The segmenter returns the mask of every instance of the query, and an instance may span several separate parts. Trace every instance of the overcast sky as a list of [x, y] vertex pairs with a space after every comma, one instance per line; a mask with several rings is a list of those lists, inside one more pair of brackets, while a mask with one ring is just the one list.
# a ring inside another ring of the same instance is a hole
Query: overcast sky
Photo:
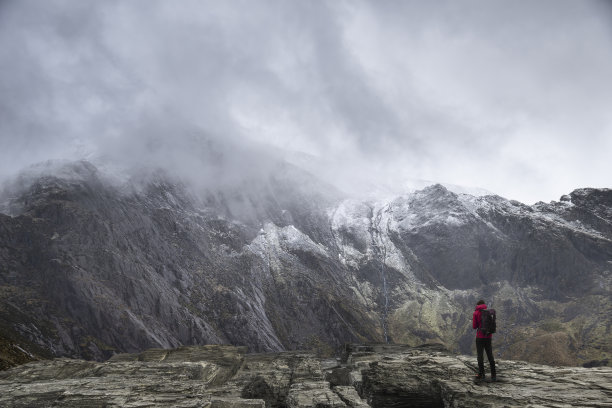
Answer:
[[263, 144], [276, 153], [313, 169], [342, 188], [357, 181], [399, 184], [421, 179], [484, 188], [500, 195], [528, 203], [554, 200], [578, 187], [612, 187], [612, 1], [309, 1], [187, 1], [31, 1], [0, 1], [0, 176], [10, 175], [26, 165], [49, 159], [104, 155], [120, 160], [165, 160], [166, 165], [185, 166], [184, 151], [193, 156], [193, 133], [234, 144]]

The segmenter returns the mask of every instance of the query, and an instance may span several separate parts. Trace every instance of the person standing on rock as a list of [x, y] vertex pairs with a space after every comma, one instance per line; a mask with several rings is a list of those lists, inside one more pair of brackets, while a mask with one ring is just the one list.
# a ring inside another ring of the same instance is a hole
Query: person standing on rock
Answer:
[[477, 358], [479, 371], [476, 380], [482, 380], [485, 378], [485, 374], [483, 356], [483, 351], [486, 351], [490, 367], [492, 381], [496, 381], [496, 374], [495, 363], [492, 350], [492, 334], [482, 331], [482, 315], [481, 311], [487, 309], [487, 306], [483, 300], [478, 300], [473, 316], [473, 329], [477, 329], [476, 338]]

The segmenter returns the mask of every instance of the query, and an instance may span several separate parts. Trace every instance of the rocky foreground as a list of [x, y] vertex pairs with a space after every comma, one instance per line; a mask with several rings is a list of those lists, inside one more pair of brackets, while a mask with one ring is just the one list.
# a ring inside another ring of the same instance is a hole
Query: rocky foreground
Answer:
[[80, 360], [62, 359], [34, 362], [0, 373], [0, 406], [7, 407], [208, 407], [213, 408], [288, 407], [606, 407], [612, 407], [612, 368], [562, 368], [503, 360], [498, 363], [498, 382], [476, 384], [472, 379], [476, 369], [475, 358], [451, 354], [438, 345], [411, 347], [399, 345], [347, 345], [342, 359], [321, 359], [310, 353], [294, 352], [247, 354], [244, 347], [208, 345], [184, 347], [172, 350], [152, 349], [139, 354], [120, 354], [103, 363]]

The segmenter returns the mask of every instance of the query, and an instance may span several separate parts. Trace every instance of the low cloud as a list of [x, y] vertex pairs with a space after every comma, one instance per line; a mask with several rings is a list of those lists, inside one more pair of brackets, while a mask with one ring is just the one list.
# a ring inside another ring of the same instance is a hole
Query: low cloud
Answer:
[[26, 1], [0, 2], [0, 174], [6, 177], [33, 163], [54, 158], [100, 157], [129, 166], [152, 164], [217, 181], [208, 150], [217, 145], [224, 156], [223, 172], [236, 179], [282, 156], [294, 161], [345, 189], [369, 188], [373, 185], [405, 186], [413, 178], [479, 187], [525, 202], [556, 199], [562, 194], [581, 186], [610, 187], [612, 140], [612, 97], [608, 76], [612, 69], [612, 13], [608, 3], [593, 1], [492, 2], [456, 1], [430, 3], [417, 2], [333, 1], [311, 2], [257, 1], [180, 1]]

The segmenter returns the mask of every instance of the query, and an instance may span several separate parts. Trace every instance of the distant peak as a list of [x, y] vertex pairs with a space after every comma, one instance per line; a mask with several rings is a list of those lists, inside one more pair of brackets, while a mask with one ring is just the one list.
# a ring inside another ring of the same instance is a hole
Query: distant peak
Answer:
[[[604, 188], [579, 188], [581, 189], [576, 189], [569, 194], [570, 201], [574, 204], [579, 205], [600, 204], [604, 204], [608, 206], [612, 206], [612, 189]], [[561, 196], [561, 201], [567, 201], [567, 195], [562, 197]]]
[[439, 183], [437, 183], [426, 187], [419, 191], [417, 191], [425, 194], [430, 195], [442, 197], [443, 196], [447, 196], [456, 198], [457, 194], [450, 190], [446, 187]]
[[436, 191], [440, 191], [447, 192], [449, 191], [445, 186], [439, 183], [437, 183], [426, 187], [424, 190]]

